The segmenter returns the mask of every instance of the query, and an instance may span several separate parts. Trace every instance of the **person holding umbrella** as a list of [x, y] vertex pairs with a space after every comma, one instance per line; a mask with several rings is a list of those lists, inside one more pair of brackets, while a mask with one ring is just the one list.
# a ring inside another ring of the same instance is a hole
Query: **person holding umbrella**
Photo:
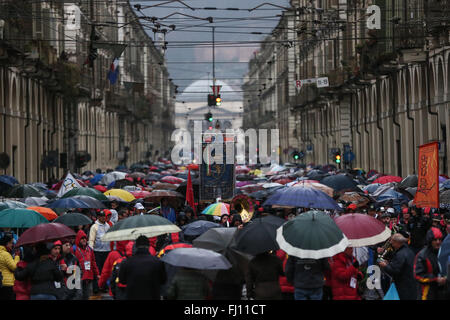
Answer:
[[301, 259], [294, 256], [289, 256], [286, 263], [286, 275], [288, 282], [294, 285], [294, 300], [322, 300], [325, 274], [330, 268], [327, 259]]
[[282, 262], [279, 258], [270, 252], [262, 252], [264, 253], [257, 254], [250, 262], [248, 266], [248, 271], [246, 275], [246, 284], [247, 296], [249, 299], [264, 300], [282, 300], [282, 294], [279, 282], [279, 276], [283, 276], [284, 274]]
[[25, 281], [30, 278], [31, 283], [30, 296], [30, 300], [56, 300], [60, 297], [61, 283], [64, 279], [64, 275], [55, 262], [50, 257], [50, 251], [53, 246], [53, 243], [47, 243], [41, 242], [36, 245], [36, 254], [37, 258], [23, 269], [16, 269], [15, 274], [16, 279], [20, 281]]
[[178, 270], [169, 286], [167, 293], [167, 298], [170, 300], [206, 300], [210, 294], [211, 290], [209, 280], [202, 274], [198, 270], [190, 268], [183, 267]]
[[14, 277], [14, 273], [20, 260], [20, 256], [16, 255], [14, 260], [10, 252], [12, 251], [13, 247], [13, 238], [11, 234], [5, 233], [0, 240], [0, 271], [3, 278], [2, 282], [2, 286], [0, 286], [0, 300], [15, 300], [15, 295], [13, 289], [15, 279]]
[[331, 268], [331, 284], [333, 300], [362, 300], [358, 293], [357, 288], [358, 281], [363, 280], [363, 274], [358, 270], [359, 264], [353, 255], [353, 247], [347, 247], [344, 252], [342, 252], [332, 257], [330, 266]]
[[167, 199], [166, 198], [162, 198], [161, 203], [161, 207], [160, 211], [162, 216], [167, 219], [173, 223], [176, 223], [176, 215], [175, 210], [171, 207], [170, 207]]

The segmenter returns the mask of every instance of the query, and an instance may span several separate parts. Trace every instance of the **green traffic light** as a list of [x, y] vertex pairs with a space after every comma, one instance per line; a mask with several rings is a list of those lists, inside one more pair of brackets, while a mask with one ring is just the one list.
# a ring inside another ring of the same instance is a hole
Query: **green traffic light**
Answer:
[[296, 155], [294, 157], [295, 160], [299, 159], [299, 157], [300, 156]]
[[212, 122], [213, 120], [212, 116], [211, 118], [210, 116], [208, 119], [209, 122]]

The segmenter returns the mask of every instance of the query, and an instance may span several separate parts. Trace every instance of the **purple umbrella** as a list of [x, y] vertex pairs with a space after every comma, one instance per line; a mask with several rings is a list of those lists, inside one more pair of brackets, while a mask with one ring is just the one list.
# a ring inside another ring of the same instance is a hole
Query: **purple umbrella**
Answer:
[[447, 180], [445, 177], [439, 176], [439, 183], [442, 183]]
[[254, 182], [246, 181], [238, 181], [240, 182], [236, 182], [236, 187], [242, 187], [247, 185], [254, 184]]

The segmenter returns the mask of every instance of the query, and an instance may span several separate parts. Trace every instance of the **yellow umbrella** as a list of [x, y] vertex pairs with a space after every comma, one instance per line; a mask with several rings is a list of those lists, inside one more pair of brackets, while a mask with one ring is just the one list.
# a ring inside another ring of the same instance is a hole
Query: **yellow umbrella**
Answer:
[[107, 197], [108, 195], [112, 196], [116, 196], [124, 200], [125, 201], [130, 202], [136, 199], [131, 193], [125, 190], [121, 189], [112, 189], [105, 192], [104, 193]]

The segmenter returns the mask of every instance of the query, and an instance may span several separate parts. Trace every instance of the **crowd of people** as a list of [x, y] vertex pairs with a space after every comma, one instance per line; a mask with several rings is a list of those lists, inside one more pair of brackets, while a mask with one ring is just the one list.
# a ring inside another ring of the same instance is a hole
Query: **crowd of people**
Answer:
[[[108, 209], [98, 210], [77, 209], [93, 219], [91, 224], [74, 227], [76, 238], [70, 238], [18, 248], [14, 246], [18, 236], [11, 230], [2, 230], [0, 241], [0, 270], [2, 278], [0, 290], [0, 300], [77, 300], [98, 299], [102, 294], [118, 300], [163, 299], [190, 299], [194, 300], [213, 299], [239, 300], [243, 299], [326, 300], [372, 300], [383, 299], [394, 283], [400, 300], [434, 300], [449, 299], [449, 280], [438, 264], [438, 252], [450, 229], [447, 210], [416, 207], [413, 202], [401, 204], [400, 210], [392, 206], [378, 207], [370, 203], [362, 207], [349, 203], [341, 202], [342, 211], [327, 212], [333, 217], [356, 212], [367, 214], [383, 222], [393, 235], [386, 241], [373, 246], [358, 248], [349, 247], [344, 251], [330, 258], [318, 259], [302, 259], [288, 255], [282, 250], [267, 252], [256, 255], [249, 262], [245, 272], [238, 268], [217, 271], [212, 278], [205, 272], [187, 268], [175, 268], [160, 260], [168, 245], [191, 244], [195, 237], [183, 235], [183, 231], [150, 238], [142, 235], [135, 240], [104, 242], [101, 238], [119, 221], [135, 215], [157, 214], [182, 227], [195, 221], [204, 220], [215, 222], [224, 228], [236, 227], [242, 229], [253, 220], [244, 223], [237, 209], [220, 217], [203, 215], [199, 212], [208, 204], [199, 204], [195, 209], [186, 205], [174, 208], [164, 198], [160, 204], [149, 205], [142, 201], [131, 204], [111, 200]], [[270, 215], [277, 216], [288, 221], [308, 210], [307, 208], [277, 209], [263, 206], [261, 201], [255, 201], [255, 209], [252, 219]], [[382, 272], [374, 287], [367, 285], [371, 266], [378, 266]]]

